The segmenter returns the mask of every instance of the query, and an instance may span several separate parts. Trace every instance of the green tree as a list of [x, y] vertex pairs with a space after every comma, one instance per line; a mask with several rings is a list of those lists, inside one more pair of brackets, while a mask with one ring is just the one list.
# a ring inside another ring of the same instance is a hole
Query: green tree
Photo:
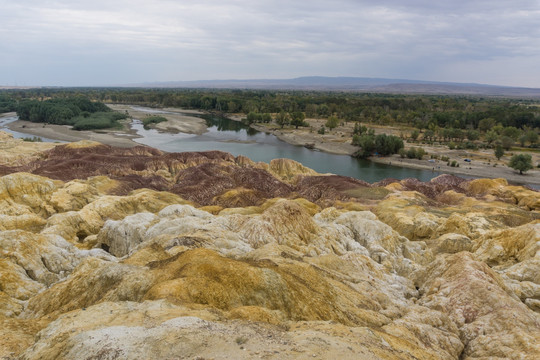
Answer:
[[480, 120], [478, 125], [478, 129], [483, 132], [486, 132], [492, 129], [496, 124], [495, 120], [492, 118], [485, 118]]
[[327, 117], [330, 111], [328, 105], [325, 103], [319, 106], [317, 110], [319, 116], [323, 117]]
[[303, 112], [301, 112], [297, 111], [299, 112], [294, 112], [290, 114], [291, 118], [290, 124], [295, 126], [295, 127], [297, 130], [299, 126], [305, 126], [305, 121], [304, 123], [305, 116]]
[[526, 140], [532, 145], [536, 143], [537, 142], [539, 137], [536, 131], [532, 130], [530, 130], [526, 132], [525, 137], [526, 135]]
[[268, 113], [263, 113], [261, 117], [261, 121], [265, 123], [270, 123], [272, 119], [271, 115]]
[[315, 104], [308, 104], [305, 109], [306, 115], [306, 116], [311, 118], [316, 117], [317, 117], [318, 113], [317, 111], [318, 106]]
[[425, 131], [424, 135], [424, 139], [429, 140], [427, 141], [431, 141], [433, 140], [435, 136], [435, 132], [433, 130], [429, 129]]
[[468, 130], [466, 134], [468, 140], [473, 141], [478, 140], [480, 135], [478, 131], [474, 130]]
[[452, 139], [453, 129], [451, 128], [443, 128], [441, 134], [442, 132], [442, 136], [446, 141], [450, 141], [448, 140]]
[[509, 137], [515, 141], [518, 140], [519, 137], [521, 133], [521, 131], [515, 127], [509, 126], [510, 127], [505, 127], [502, 131], [502, 135], [505, 136]]
[[422, 148], [418, 148], [415, 155], [416, 159], [421, 160], [422, 160], [423, 157], [426, 153], [424, 149]]
[[503, 147], [499, 144], [500, 145], [497, 145], [494, 151], [494, 153], [498, 160], [504, 155], [504, 151]]
[[355, 156], [363, 158], [367, 158], [368, 157], [372, 154], [375, 149], [375, 145], [374, 136], [366, 135], [354, 135], [353, 138], [353, 145], [355, 145], [361, 147], [361, 150], [355, 153]]
[[259, 114], [256, 113], [252, 111], [253, 112], [249, 112], [246, 119], [248, 124], [252, 124], [258, 121], [259, 117]]
[[283, 110], [277, 114], [276, 119], [276, 123], [282, 128], [286, 125], [288, 125], [290, 120], [289, 119], [289, 115]]
[[498, 124], [496, 125], [491, 129], [494, 131], [499, 135], [501, 135], [504, 129], [504, 127], [502, 125]]
[[393, 154], [398, 153], [400, 149], [404, 147], [403, 140], [396, 136], [383, 134], [375, 135], [374, 142], [375, 140], [375, 151], [381, 155], [385, 156]]
[[525, 134], [524, 134], [519, 137], [518, 141], [522, 147], [524, 147], [526, 142], [527, 142], [527, 138]]
[[523, 174], [523, 172], [532, 169], [533, 165], [532, 164], [532, 158], [530, 154], [515, 154], [517, 155], [513, 155], [509, 162], [508, 166], [516, 170], [519, 170], [520, 174]]
[[452, 133], [451, 137], [454, 139], [461, 141], [465, 138], [465, 134], [463, 130], [455, 128], [453, 130], [452, 128], [451, 135]]
[[502, 136], [500, 140], [503, 148], [508, 151], [512, 146], [514, 142], [513, 139], [507, 136]]
[[356, 122], [353, 130], [353, 134], [359, 135], [363, 135], [363, 134], [368, 132], [368, 131], [367, 127]]
[[498, 135], [494, 130], [490, 130], [486, 133], [485, 140], [487, 141], [489, 145], [498, 139], [499, 136]]
[[418, 130], [414, 130], [411, 134], [410, 136], [413, 141], [416, 141], [418, 138], [420, 134]]
[[330, 116], [327, 120], [325, 124], [325, 126], [329, 128], [329, 129], [333, 129], [337, 127], [339, 125], [339, 121], [337, 117], [333, 116]]

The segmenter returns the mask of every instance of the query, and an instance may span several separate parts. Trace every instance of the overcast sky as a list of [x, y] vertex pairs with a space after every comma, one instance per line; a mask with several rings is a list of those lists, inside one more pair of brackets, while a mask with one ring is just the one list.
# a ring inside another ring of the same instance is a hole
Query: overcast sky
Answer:
[[540, 1], [536, 0], [306, 0], [302, 1], [290, 0], [201, 0], [195, 1], [151, 0], [0, 0], [0, 85], [60, 85], [64, 86], [109, 85], [161, 81], [218, 79], [273, 79], [314, 75], [376, 77], [477, 83], [532, 87], [540, 87]]

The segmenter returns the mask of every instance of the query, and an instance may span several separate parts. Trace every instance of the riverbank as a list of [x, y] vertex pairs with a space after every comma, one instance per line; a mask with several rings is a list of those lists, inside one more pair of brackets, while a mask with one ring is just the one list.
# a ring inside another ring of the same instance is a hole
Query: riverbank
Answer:
[[427, 159], [422, 160], [402, 158], [398, 155], [386, 157], [372, 157], [368, 160], [377, 163], [414, 169], [426, 170], [441, 174], [453, 174], [458, 176], [462, 176], [476, 178], [504, 178], [510, 183], [525, 185], [532, 185], [537, 189], [540, 185], [540, 172], [537, 168], [530, 170], [522, 175], [517, 171], [509, 167], [502, 161], [495, 163], [477, 161], [473, 160], [469, 163], [462, 160], [458, 167], [452, 167], [448, 165], [446, 161], [435, 160], [431, 162]]
[[[504, 178], [513, 183], [540, 186], [540, 169], [534, 168], [521, 175], [515, 170], [507, 166], [514, 152], [507, 152], [499, 161], [495, 156], [492, 149], [476, 150], [451, 150], [445, 145], [432, 146], [404, 141], [406, 148], [413, 147], [422, 147], [427, 153], [423, 160], [401, 158], [398, 154], [387, 157], [369, 157], [370, 161], [377, 163], [401, 167], [431, 171], [441, 174], [452, 174], [478, 178]], [[325, 120], [319, 119], [305, 119], [310, 126], [297, 129], [289, 128], [283, 129], [277, 128], [275, 124], [252, 124], [251, 127], [257, 130], [272, 134], [289, 144], [303, 146], [334, 154], [351, 155], [359, 149], [351, 144], [352, 138], [353, 124], [343, 123], [335, 129], [320, 135], [316, 130], [325, 124]], [[384, 133], [398, 136], [404, 130], [393, 127], [369, 126], [374, 129], [376, 134]], [[534, 165], [540, 163], [540, 154], [530, 152]], [[459, 167], [454, 167], [447, 165], [455, 160]], [[232, 120], [241, 121], [240, 116], [234, 116]], [[448, 157], [450, 162], [439, 160], [444, 157]]]
[[79, 131], [73, 130], [71, 126], [67, 125], [58, 125], [37, 123], [22, 120], [18, 120], [5, 126], [10, 130], [35, 136], [69, 142], [74, 142], [84, 140], [90, 140], [113, 146], [128, 148], [141, 145], [132, 140], [140, 137], [133, 131], [129, 131], [127, 126], [124, 126], [124, 129], [107, 129], [92, 131], [91, 130]]
[[[123, 128], [116, 129], [108, 129], [80, 131], [74, 130], [68, 125], [60, 125], [37, 123], [22, 120], [18, 120], [5, 126], [10, 130], [35, 136], [53, 139], [61, 141], [72, 142], [84, 140], [90, 140], [113, 146], [128, 148], [141, 145], [134, 140], [142, 137], [137, 135], [135, 130], [131, 129], [129, 125], [133, 119], [141, 120], [145, 117], [151, 115], [158, 115], [167, 118], [166, 122], [151, 125], [150, 127], [162, 132], [173, 133], [182, 133], [195, 134], [199, 135], [207, 131], [207, 126], [203, 119], [192, 116], [185, 115], [185, 113], [192, 114], [202, 114], [201, 112], [190, 110], [169, 109], [168, 108], [156, 110], [154, 113], [141, 110], [129, 105], [119, 105], [113, 104], [108, 106], [112, 109], [119, 112], [127, 112], [130, 118], [128, 119], [119, 121]], [[15, 112], [2, 115], [5, 116], [16, 116]]]
[[168, 121], [150, 125], [150, 127], [162, 132], [195, 134], [200, 135], [207, 131], [207, 126], [205, 120], [198, 117], [185, 115], [187, 114], [202, 115], [203, 113], [198, 111], [169, 108], [165, 108], [153, 110], [144, 110], [138, 107], [130, 105], [112, 104], [108, 104], [109, 107], [114, 110], [122, 113], [127, 112], [131, 118], [141, 120], [148, 116], [155, 115], [165, 117]]
[[[513, 183], [528, 184], [540, 186], [540, 169], [535, 168], [522, 175], [507, 166], [512, 153], [508, 153], [498, 161], [491, 150], [449, 150], [447, 146], [430, 146], [422, 144], [410, 144], [406, 143], [406, 147], [422, 147], [428, 153], [423, 160], [409, 159], [402, 159], [397, 155], [389, 157], [370, 157], [371, 162], [406, 168], [425, 170], [440, 174], [452, 174], [483, 178], [504, 178]], [[303, 146], [331, 154], [350, 155], [359, 149], [351, 144], [353, 124], [345, 123], [324, 134], [319, 134], [316, 130], [324, 124], [324, 119], [308, 119], [309, 127], [297, 129], [291, 128], [282, 129], [273, 124], [252, 124], [253, 129], [270, 134], [291, 145]], [[32, 135], [67, 141], [91, 140], [114, 146], [130, 148], [139, 145], [135, 140], [140, 137], [129, 125], [130, 119], [123, 121], [123, 129], [117, 129], [93, 131], [74, 131], [70, 126], [58, 125], [48, 125], [19, 120], [6, 126], [11, 130]], [[203, 119], [184, 114], [204, 114], [200, 112], [175, 109], [142, 109], [128, 105], [109, 105], [113, 110], [126, 112], [135, 119], [141, 119], [150, 114], [165, 116], [169, 121], [158, 124], [163, 126], [157, 130], [167, 133], [183, 133], [200, 134], [207, 131], [207, 125]], [[373, 126], [376, 133], [388, 133], [399, 136], [399, 128]], [[459, 167], [448, 166], [446, 161], [438, 160], [446, 156], [452, 161], [456, 161]], [[250, 144], [252, 140], [224, 140], [225, 143], [234, 142]], [[532, 153], [534, 165], [540, 162], [540, 154]], [[231, 116], [230, 120], [241, 121], [240, 116]], [[472, 162], [464, 162], [468, 158]]]
[[[264, 132], [275, 136], [279, 139], [292, 145], [303, 146], [312, 149], [338, 155], [351, 155], [358, 150], [358, 147], [351, 145], [351, 138], [346, 138], [342, 132], [329, 133], [322, 135], [313, 130], [317, 127], [319, 120], [323, 125], [323, 120], [309, 119], [310, 127], [297, 129], [287, 128], [280, 128], [271, 123], [264, 124], [260, 123], [251, 124], [250, 127], [258, 131]], [[242, 116], [238, 115], [228, 116], [228, 118], [235, 121], [242, 121]]]

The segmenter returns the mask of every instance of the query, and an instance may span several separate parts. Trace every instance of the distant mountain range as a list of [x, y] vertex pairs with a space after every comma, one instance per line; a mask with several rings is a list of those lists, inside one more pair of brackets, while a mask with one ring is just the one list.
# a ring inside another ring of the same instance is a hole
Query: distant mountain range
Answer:
[[179, 81], [161, 82], [152, 82], [136, 84], [122, 85], [126, 87], [173, 88], [199, 88], [232, 89], [307, 90], [350, 91], [360, 91], [367, 92], [416, 94], [475, 95], [523, 97], [540, 98], [540, 88], [529, 88], [513, 87], [468, 83], [459, 83], [378, 78], [352, 77], [332, 77], [312, 76], [289, 79], [220, 80]]

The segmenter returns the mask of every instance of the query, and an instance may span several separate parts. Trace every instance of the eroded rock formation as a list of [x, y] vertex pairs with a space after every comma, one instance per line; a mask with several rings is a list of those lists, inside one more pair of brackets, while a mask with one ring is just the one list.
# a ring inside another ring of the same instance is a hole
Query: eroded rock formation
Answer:
[[119, 149], [87, 142], [29, 150], [29, 158], [3, 162], [0, 186], [0, 358], [45, 359], [73, 359], [208, 358], [437, 359], [540, 358], [540, 193], [529, 189], [508, 185], [505, 180], [467, 180], [445, 175], [426, 183], [415, 180], [389, 180], [371, 184], [341, 176], [318, 174], [293, 161], [280, 159], [267, 165], [221, 152], [167, 154], [148, 148]]

